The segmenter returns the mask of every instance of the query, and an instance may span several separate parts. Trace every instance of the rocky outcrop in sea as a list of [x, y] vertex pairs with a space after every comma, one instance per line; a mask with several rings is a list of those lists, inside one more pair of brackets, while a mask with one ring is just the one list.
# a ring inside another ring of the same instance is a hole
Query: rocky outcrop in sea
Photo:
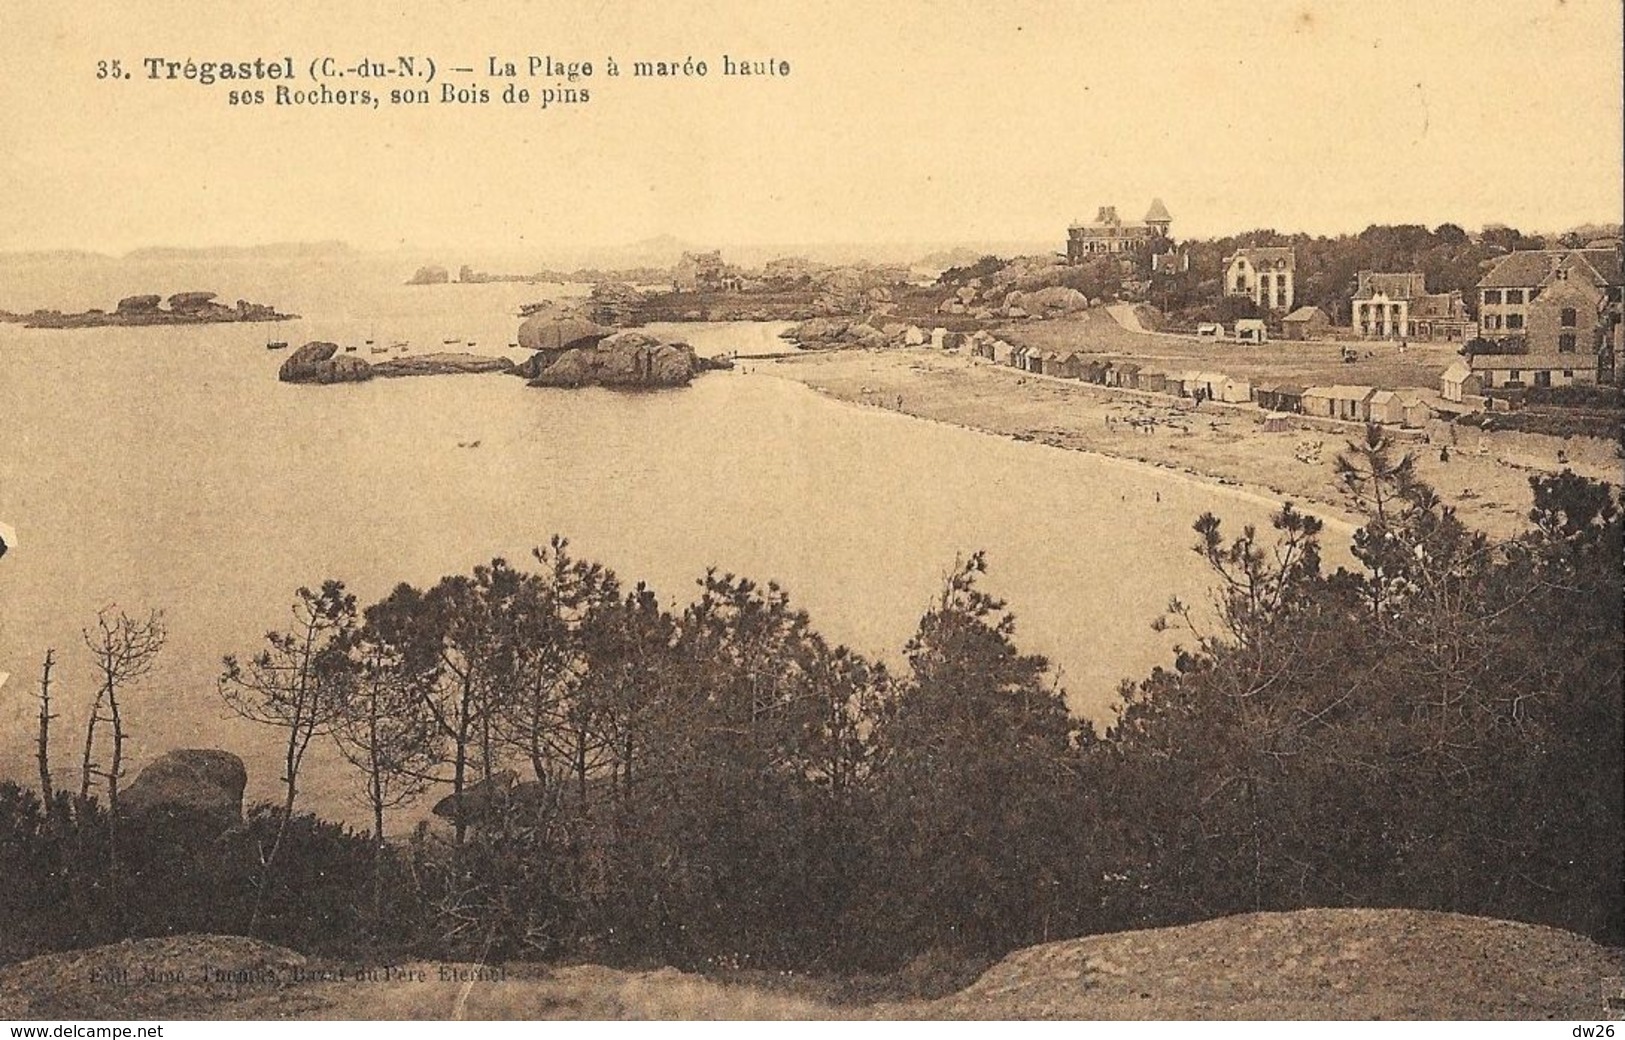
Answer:
[[8, 320], [21, 321], [31, 328], [82, 328], [116, 326], [138, 326], [281, 321], [295, 319], [298, 315], [280, 313], [272, 306], [241, 300], [230, 306], [215, 301], [215, 292], [194, 291], [172, 294], [166, 307], [162, 305], [162, 297], [156, 294], [133, 295], [120, 300], [113, 312], [94, 309], [78, 313], [66, 314], [56, 311], [36, 311], [26, 315], [10, 315]]
[[643, 332], [625, 331], [587, 345], [557, 352], [539, 351], [528, 361], [515, 368], [515, 373], [526, 377], [530, 386], [575, 388], [589, 386], [647, 389], [687, 385], [696, 374], [707, 370], [732, 367], [730, 362], [701, 358], [687, 343], [667, 341]]
[[278, 379], [283, 382], [324, 384], [362, 382], [372, 379], [427, 375], [507, 372], [514, 368], [513, 363], [503, 358], [461, 353], [438, 353], [396, 357], [376, 363], [348, 354], [339, 354], [338, 345], [327, 342], [311, 342], [297, 349], [280, 366]]

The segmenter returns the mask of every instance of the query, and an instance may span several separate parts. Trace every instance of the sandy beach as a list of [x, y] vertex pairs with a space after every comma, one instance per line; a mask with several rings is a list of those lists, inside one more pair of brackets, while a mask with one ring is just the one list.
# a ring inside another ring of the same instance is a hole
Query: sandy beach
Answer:
[[[750, 367], [754, 371], [796, 380], [821, 393], [858, 405], [896, 410], [920, 418], [1167, 469], [1191, 479], [1240, 487], [1275, 501], [1289, 499], [1332, 521], [1362, 522], [1337, 484], [1333, 466], [1335, 455], [1363, 433], [1359, 424], [1295, 417], [1288, 431], [1266, 432], [1257, 406], [1205, 403], [1199, 407], [1171, 397], [1034, 375], [979, 359], [923, 349], [825, 351]], [[1621, 464], [1616, 445], [1603, 440], [1504, 432], [1488, 433], [1435, 420], [1426, 429], [1394, 431], [1416, 454], [1418, 471], [1467, 524], [1499, 539], [1527, 529], [1531, 476], [1569, 468], [1581, 475], [1620, 484]], [[1439, 457], [1448, 445], [1449, 461]]]

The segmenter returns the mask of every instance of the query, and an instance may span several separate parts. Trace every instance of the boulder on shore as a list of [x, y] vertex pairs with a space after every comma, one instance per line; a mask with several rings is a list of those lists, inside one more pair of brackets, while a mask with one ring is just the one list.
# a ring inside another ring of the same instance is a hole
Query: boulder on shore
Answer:
[[843, 337], [851, 323], [846, 319], [831, 317], [821, 317], [806, 320], [783, 331], [779, 336], [803, 344], [834, 344]]
[[348, 355], [337, 357], [338, 347], [335, 343], [315, 341], [303, 345], [285, 360], [279, 370], [279, 381], [291, 383], [312, 383], [325, 384], [366, 381], [373, 376], [372, 367], [365, 360]]
[[237, 755], [219, 749], [177, 749], [163, 755], [142, 769], [134, 782], [120, 793], [119, 804], [121, 812], [133, 815], [190, 813], [218, 819], [223, 829], [241, 822], [243, 797], [247, 782], [246, 766]]
[[647, 333], [628, 331], [615, 334], [591, 346], [566, 350], [544, 365], [541, 352], [520, 369], [534, 372], [527, 385], [542, 387], [569, 387], [598, 386], [636, 388], [655, 388], [687, 385], [695, 374], [717, 366], [699, 357], [691, 346], [685, 343], [664, 341]]

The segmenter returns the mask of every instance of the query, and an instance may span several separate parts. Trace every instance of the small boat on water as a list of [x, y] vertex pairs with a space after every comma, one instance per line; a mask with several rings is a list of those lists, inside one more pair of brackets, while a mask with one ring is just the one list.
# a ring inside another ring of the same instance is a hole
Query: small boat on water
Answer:
[[458, 344], [459, 340], [455, 338], [447, 338], [443, 340], [443, 345], [453, 345]]
[[342, 349], [346, 352], [355, 352], [358, 348], [354, 345], [347, 345]]
[[285, 341], [268, 341], [265, 347], [269, 350], [275, 350], [286, 349], [289, 344]]
[[388, 348], [384, 347], [374, 346], [369, 349], [372, 354], [382, 354], [387, 353]]
[[471, 347], [476, 347], [478, 342], [470, 340], [471, 341], [466, 341], [466, 346]]
[[409, 341], [401, 340], [399, 341], [392, 341], [391, 346], [397, 349], [404, 350], [409, 346]]

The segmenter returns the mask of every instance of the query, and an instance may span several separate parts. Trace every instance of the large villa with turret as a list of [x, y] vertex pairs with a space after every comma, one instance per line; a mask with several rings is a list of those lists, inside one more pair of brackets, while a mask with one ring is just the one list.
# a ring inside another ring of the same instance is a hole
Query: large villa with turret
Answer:
[[1154, 241], [1168, 238], [1172, 218], [1161, 199], [1155, 199], [1142, 222], [1125, 222], [1118, 217], [1116, 206], [1100, 206], [1093, 222], [1075, 222], [1068, 228], [1067, 259], [1075, 263], [1093, 256], [1139, 253], [1148, 250]]

